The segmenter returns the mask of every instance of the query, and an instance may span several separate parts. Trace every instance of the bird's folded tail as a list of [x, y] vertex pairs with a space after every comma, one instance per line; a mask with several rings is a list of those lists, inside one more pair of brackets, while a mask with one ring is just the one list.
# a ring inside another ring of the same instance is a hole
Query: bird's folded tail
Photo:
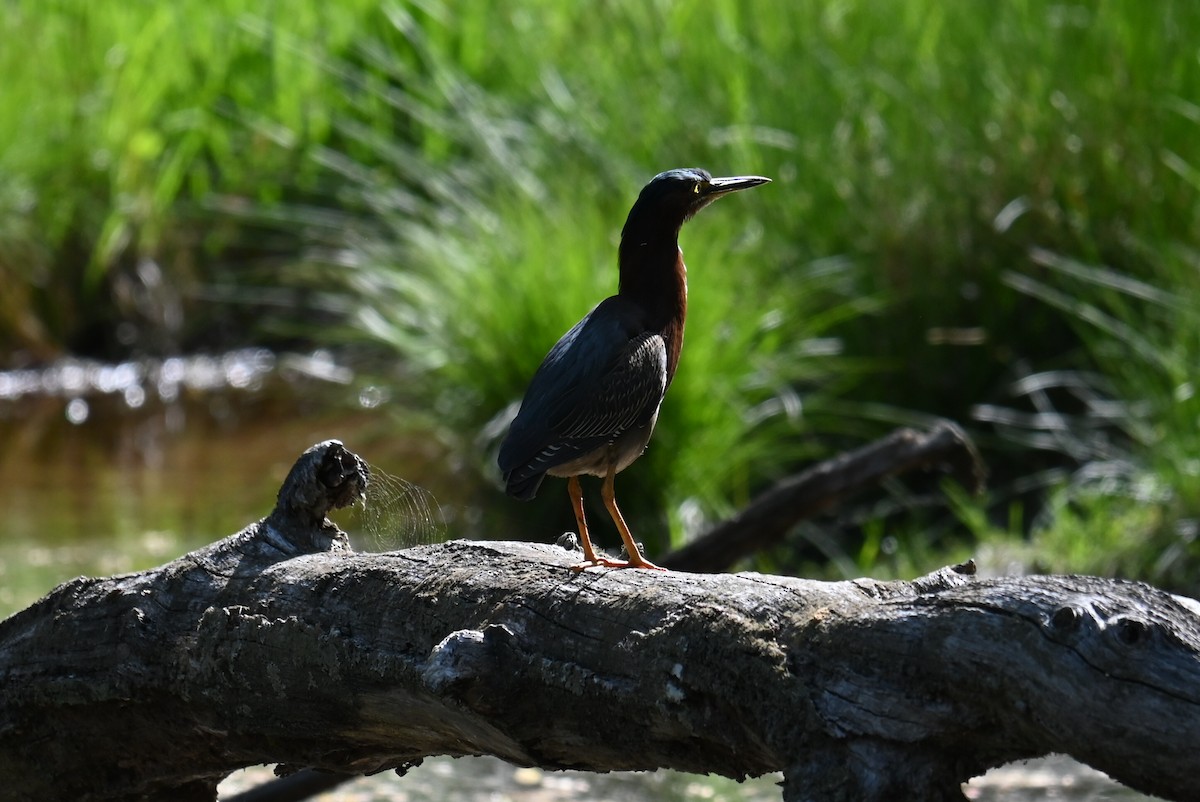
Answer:
[[545, 476], [544, 472], [530, 474], [517, 470], [506, 472], [504, 477], [506, 485], [506, 491], [508, 495], [523, 501], [527, 501], [534, 498]]

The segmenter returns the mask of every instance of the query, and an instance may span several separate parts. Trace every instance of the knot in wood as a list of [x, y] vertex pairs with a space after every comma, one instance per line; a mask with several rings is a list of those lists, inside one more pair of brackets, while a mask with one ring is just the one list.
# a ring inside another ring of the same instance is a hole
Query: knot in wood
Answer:
[[556, 544], [558, 547], [568, 551], [577, 552], [582, 552], [582, 547], [575, 532], [566, 531], [556, 539]]
[[[304, 452], [292, 467], [279, 490], [276, 507], [271, 517], [279, 528], [286, 532], [294, 529], [299, 534], [326, 534], [319, 527], [329, 510], [348, 506], [363, 496], [369, 481], [369, 468], [362, 458], [346, 449], [339, 440], [327, 440], [312, 446]], [[315, 528], [317, 533], [308, 531]]]
[[965, 576], [975, 576], [978, 570], [977, 565], [974, 559], [969, 559], [964, 562], [950, 567], [950, 570], [957, 574]]
[[1143, 641], [1149, 633], [1150, 625], [1140, 620], [1132, 618], [1119, 618], [1115, 623], [1114, 629], [1117, 639], [1122, 643], [1128, 646], [1134, 646]]
[[509, 628], [500, 624], [490, 624], [482, 631], [470, 629], [459, 630], [448, 635], [432, 649], [422, 673], [422, 679], [428, 689], [439, 694], [461, 689], [465, 685], [487, 678], [496, 668], [498, 646], [512, 642], [516, 637]]
[[1074, 607], [1068, 606], [1060, 608], [1053, 613], [1050, 623], [1056, 629], [1066, 632], [1073, 632], [1078, 628], [1083, 618], [1082, 613]]

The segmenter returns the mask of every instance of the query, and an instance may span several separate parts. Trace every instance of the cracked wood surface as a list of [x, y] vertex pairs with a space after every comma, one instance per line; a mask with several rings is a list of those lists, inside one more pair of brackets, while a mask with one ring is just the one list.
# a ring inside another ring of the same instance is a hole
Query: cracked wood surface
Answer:
[[600, 570], [571, 573], [577, 555], [552, 545], [460, 541], [387, 554], [354, 554], [323, 513], [361, 493], [359, 460], [332, 441], [305, 452], [271, 516], [228, 539], [145, 573], [70, 582], [0, 625], [0, 773], [14, 799], [213, 798], [217, 781], [244, 764], [275, 763], [355, 773], [409, 767], [429, 755], [491, 754], [522, 765], [602, 771], [671, 768], [741, 777], [783, 770], [785, 800], [963, 799], [960, 783], [1006, 761], [1054, 752], [1065, 752], [1138, 789], [1177, 800], [1200, 798], [1200, 780], [1192, 768], [1200, 737], [1200, 606], [1145, 585], [1086, 577], [975, 578], [964, 565], [908, 582], [821, 582], [756, 574], [716, 575]]

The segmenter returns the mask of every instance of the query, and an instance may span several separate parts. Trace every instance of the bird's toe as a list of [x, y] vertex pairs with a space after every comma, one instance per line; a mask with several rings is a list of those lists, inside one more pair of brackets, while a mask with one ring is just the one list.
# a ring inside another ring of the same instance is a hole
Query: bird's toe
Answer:
[[578, 573], [591, 568], [601, 567], [618, 569], [637, 568], [666, 572], [668, 569], [658, 566], [642, 558], [635, 560], [622, 560], [598, 556], [593, 560], [584, 562], [571, 566], [570, 571]]

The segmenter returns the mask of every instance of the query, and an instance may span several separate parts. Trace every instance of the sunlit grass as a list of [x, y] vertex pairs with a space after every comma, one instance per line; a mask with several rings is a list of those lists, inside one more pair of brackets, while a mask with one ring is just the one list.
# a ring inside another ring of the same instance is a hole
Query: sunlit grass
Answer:
[[[971, 424], [972, 410], [1016, 408], [1042, 416], [1018, 427], [974, 422], [996, 480], [994, 518], [1015, 503], [1029, 518], [1087, 509], [1100, 502], [1069, 484], [1090, 463], [1121, 463], [1169, 489], [1171, 502], [1151, 529], [1171, 533], [1196, 516], [1196, 324], [1186, 313], [1199, 288], [1196, 259], [1200, 5], [1053, 4], [617, 2], [583, 11], [545, 0], [521, 4], [297, 3], [271, 14], [187, 0], [164, 7], [15, 4], [4, 17], [0, 109], [0, 277], [0, 328], [17, 349], [42, 355], [132, 320], [136, 331], [159, 329], [159, 347], [207, 345], [225, 338], [349, 345], [393, 360], [386, 374], [415, 422], [453, 445], [466, 474], [495, 482], [492, 454], [504, 420], [547, 347], [615, 285], [615, 237], [636, 191], [655, 172], [678, 165], [769, 175], [776, 183], [718, 204], [683, 230], [693, 301], [683, 362], [649, 451], [618, 484], [642, 536], [662, 548], [744, 502], [774, 477], [906, 419], [942, 416]], [[889, 535], [854, 517], [840, 558], [846, 566], [916, 568], [928, 544], [900, 537], [901, 554], [884, 547]], [[173, 329], [147, 309], [140, 262], [154, 259], [182, 301], [185, 321]], [[536, 530], [571, 521], [564, 501], [522, 506], [502, 528]], [[1055, 410], [1038, 409], [1025, 389], [1067, 375], [1072, 388], [1040, 389]], [[1066, 433], [1039, 428], [1055, 411], [1080, 424]], [[149, 333], [113, 347], [153, 348]]]
[[[1060, 371], [1031, 377], [1024, 385], [1037, 414], [1019, 420], [1030, 445], [1068, 454], [1079, 467], [1052, 494], [1033, 537], [1042, 563], [1056, 567], [1148, 578], [1197, 593], [1196, 568], [1200, 553], [1200, 402], [1196, 385], [1200, 354], [1200, 311], [1195, 302], [1200, 259], [1190, 244], [1164, 243], [1157, 250], [1144, 250], [1144, 265], [1155, 278], [1153, 284], [1103, 266], [1085, 264], [1041, 250], [1032, 254], [1032, 263], [1049, 270], [1041, 279], [1014, 272], [1004, 278], [1010, 285], [1060, 311], [1078, 330], [1086, 356], [1079, 361], [1093, 370]], [[983, 416], [1004, 422], [1004, 416]]]
[[[292, 6], [264, 19], [231, 0], [150, 5], [9, 3], [0, 22], [0, 68], [6, 77], [0, 108], [0, 207], [6, 241], [0, 249], [0, 281], [26, 289], [19, 309], [0, 304], [0, 330], [17, 335], [11, 347], [46, 354], [65, 347], [87, 348], [97, 355], [116, 349], [168, 350], [201, 338], [202, 320], [163, 322], [139, 301], [146, 278], [138, 267], [150, 259], [160, 265], [173, 294], [184, 296], [222, 272], [213, 249], [247, 245], [217, 221], [197, 219], [197, 209], [213, 192], [236, 193], [249, 202], [271, 202], [312, 187], [320, 170], [304, 154], [309, 143], [328, 141], [331, 117], [339, 106], [337, 81], [311, 53], [347, 48], [374, 4], [359, 2]], [[246, 123], [270, 119], [274, 139]], [[39, 325], [24, 323], [19, 315], [31, 307]], [[203, 306], [187, 305], [186, 312], [203, 315]], [[130, 324], [118, 337], [116, 320]]]
[[[482, 159], [480, 219], [424, 235], [449, 258], [415, 279], [422, 292], [377, 313], [376, 321], [417, 320], [401, 350], [416, 362], [436, 359], [441, 412], [464, 398], [471, 414], [447, 418], [469, 432], [516, 400], [547, 346], [613, 285], [611, 254], [617, 228], [636, 187], [657, 170], [686, 163], [773, 175], [777, 184], [702, 217], [683, 232], [692, 266], [693, 308], [683, 366], [664, 408], [660, 430], [646, 456], [623, 478], [644, 516], [667, 518], [676, 538], [744, 501], [772, 475], [821, 454], [824, 439], [865, 404], [966, 418], [971, 405], [1003, 395], [1004, 378], [1027, 360], [1060, 360], [1080, 345], [1073, 322], [1004, 282], [1005, 271], [1026, 264], [1031, 245], [1080, 254], [1118, 253], [1131, 267], [1138, 260], [1121, 231], [1158, 236], [1164, 219], [1142, 201], [1150, 195], [1167, 208], [1185, 200], [1186, 182], [1158, 158], [1154, 142], [1191, 143], [1161, 75], [1133, 68], [1157, 57], [1145, 42], [1175, 36], [1169, 27], [1112, 14], [1028, 5], [1003, 10], [799, 5], [775, 15], [748, 15], [735, 5], [653, 7], [617, 4], [607, 10], [600, 39], [577, 21], [479, 11], [498, 38], [536, 30], [545, 60], [514, 62], [496, 50], [465, 66], [452, 57], [439, 68], [455, 82], [495, 87], [499, 75], [511, 80], [492, 114], [537, 122], [499, 165]], [[529, 163], [542, 182], [533, 193], [506, 188], [504, 166]], [[997, 471], [1003, 483], [1046, 466], [1011, 457]], [[433, 24], [428, 37], [453, 50], [455, 29]], [[934, 331], [970, 332], [966, 345], [947, 345]], [[835, 255], [836, 279], [805, 269]], [[1116, 62], [1119, 80], [1098, 80], [1095, 64]], [[804, 349], [812, 342], [833, 344], [840, 361]], [[1128, 122], [1134, 111], [1155, 119], [1154, 132]], [[842, 373], [848, 355], [875, 370]], [[1171, 91], [1188, 85], [1195, 76], [1175, 73]], [[512, 299], [481, 310], [477, 298]], [[665, 57], [638, 47], [652, 38]], [[872, 554], [870, 532], [856, 562]], [[632, 52], [631, 61], [603, 57], [610, 52]], [[640, 69], [655, 80], [629, 80]], [[811, 409], [842, 412], [811, 418]], [[765, 408], [776, 413], [749, 424]]]

